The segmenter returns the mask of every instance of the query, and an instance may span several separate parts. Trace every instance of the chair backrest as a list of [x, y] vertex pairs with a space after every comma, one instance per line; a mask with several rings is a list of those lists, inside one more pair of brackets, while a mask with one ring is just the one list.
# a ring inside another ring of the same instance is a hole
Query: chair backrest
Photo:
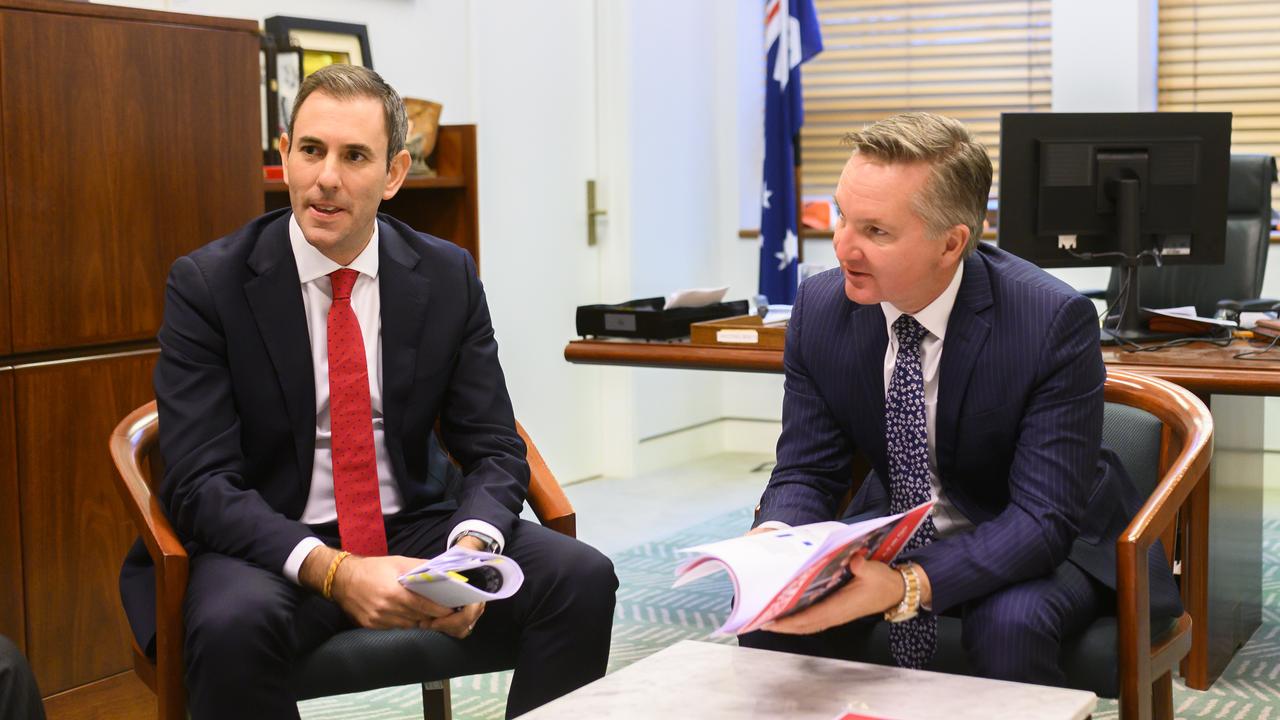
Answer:
[[1105, 404], [1103, 431], [1103, 445], [1115, 451], [1142, 498], [1147, 498], [1151, 494], [1160, 478], [1160, 465], [1164, 424], [1152, 414], [1136, 407], [1116, 402], [1109, 402]]
[[[1141, 306], [1158, 308], [1194, 305], [1199, 315], [1212, 316], [1220, 299], [1256, 299], [1261, 293], [1269, 244], [1271, 217], [1271, 186], [1277, 177], [1275, 159], [1269, 155], [1231, 155], [1228, 195], [1228, 216], [1223, 265], [1172, 265], [1161, 268], [1145, 265], [1139, 268], [1139, 292]], [[1119, 270], [1113, 269], [1107, 291], [1107, 298], [1115, 298], [1118, 292]]]

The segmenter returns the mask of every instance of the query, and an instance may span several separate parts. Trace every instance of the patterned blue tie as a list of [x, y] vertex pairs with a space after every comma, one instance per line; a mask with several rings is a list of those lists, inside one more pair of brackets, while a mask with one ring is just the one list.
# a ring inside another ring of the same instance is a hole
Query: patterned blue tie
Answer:
[[[886, 400], [886, 435], [889, 469], [890, 512], [894, 514], [905, 512], [929, 500], [932, 494], [929, 475], [926, 415], [920, 343], [927, 332], [913, 316], [903, 314], [892, 325], [898, 340], [898, 349]], [[898, 666], [917, 669], [924, 666], [934, 654], [937, 638], [936, 618], [930, 614], [922, 614], [910, 620], [890, 625], [889, 632], [891, 654]], [[905, 550], [918, 548], [934, 541], [936, 530], [932, 517], [927, 517], [906, 545]]]

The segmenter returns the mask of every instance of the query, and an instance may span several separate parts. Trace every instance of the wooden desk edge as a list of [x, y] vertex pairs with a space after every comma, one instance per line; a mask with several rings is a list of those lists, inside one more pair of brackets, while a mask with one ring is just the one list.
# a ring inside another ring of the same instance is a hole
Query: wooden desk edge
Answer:
[[737, 348], [694, 346], [685, 344], [625, 342], [616, 342], [593, 340], [573, 340], [566, 345], [564, 355], [566, 360], [573, 363], [685, 369], [704, 369], [743, 372], [778, 373], [782, 372], [782, 351], [774, 349]]
[[[765, 373], [781, 373], [783, 352], [778, 349], [739, 348], [718, 346], [698, 346], [682, 343], [612, 341], [587, 339], [569, 341], [564, 350], [564, 358], [571, 363], [641, 367], [712, 370]], [[1137, 362], [1126, 362], [1113, 356], [1103, 358], [1109, 367], [1150, 375], [1172, 382], [1199, 394], [1280, 395], [1280, 368], [1272, 370], [1270, 361], [1256, 361], [1259, 368], [1223, 368], [1194, 365], [1171, 365]]]

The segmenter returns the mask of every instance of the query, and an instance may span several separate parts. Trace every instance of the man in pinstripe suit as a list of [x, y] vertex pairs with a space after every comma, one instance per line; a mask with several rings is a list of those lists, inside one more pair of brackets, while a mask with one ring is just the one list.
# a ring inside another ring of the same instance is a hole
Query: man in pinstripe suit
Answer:
[[[1115, 539], [1142, 503], [1115, 455], [1101, 446], [1104, 371], [1093, 304], [1074, 290], [1023, 260], [979, 242], [993, 172], [986, 152], [957, 121], [923, 113], [907, 113], [882, 121], [846, 138], [853, 149], [834, 196], [841, 217], [833, 238], [840, 267], [808, 279], [800, 288], [786, 338], [783, 423], [775, 470], [763, 494], [755, 532], [833, 518], [850, 484], [854, 451], [864, 452], [874, 468], [849, 505], [846, 516], [859, 519], [901, 511], [927, 499], [938, 503], [897, 565], [858, 563], [855, 579], [818, 604], [739, 639], [744, 646], [853, 658], [879, 618], [889, 619], [892, 654], [902, 666], [925, 667], [934, 652], [937, 614], [962, 614], [964, 647], [974, 671], [992, 678], [1060, 685], [1066, 681], [1058, 662], [1060, 644], [1100, 615], [1115, 612]], [[1153, 618], [1180, 615], [1180, 599], [1159, 547], [1150, 561]]]

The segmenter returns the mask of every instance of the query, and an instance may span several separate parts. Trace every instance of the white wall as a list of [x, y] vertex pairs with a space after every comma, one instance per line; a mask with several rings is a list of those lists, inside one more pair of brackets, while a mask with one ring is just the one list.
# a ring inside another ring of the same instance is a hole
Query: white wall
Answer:
[[[718, 239], [737, 231], [720, 216], [721, 186], [735, 177], [721, 174], [722, 151], [716, 135], [725, 118], [718, 104], [718, 71], [727, 64], [719, 45], [718, 17], [731, 0], [691, 3], [679, 0], [628, 3], [630, 43], [627, 54], [631, 64], [630, 107], [630, 197], [631, 293], [636, 297], [662, 295], [679, 288], [715, 286], [720, 280]], [[718, 382], [710, 375], [653, 370], [636, 372], [637, 430], [642, 439], [710, 420], [718, 415]]]
[[1156, 66], [1156, 0], [1052, 0], [1052, 105], [1055, 112], [1135, 112], [1156, 110], [1155, 72]]

